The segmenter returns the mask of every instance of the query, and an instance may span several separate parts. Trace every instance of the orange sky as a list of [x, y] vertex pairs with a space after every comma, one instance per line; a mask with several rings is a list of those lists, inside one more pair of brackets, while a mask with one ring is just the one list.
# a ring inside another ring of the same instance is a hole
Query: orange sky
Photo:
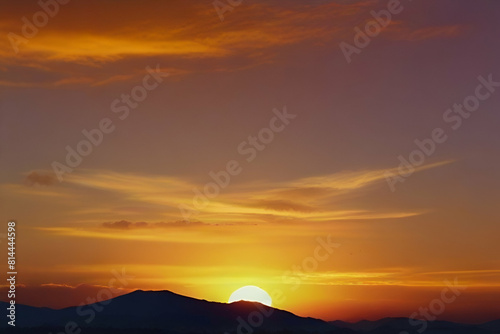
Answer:
[[[77, 304], [98, 292], [120, 270], [134, 277], [119, 292], [141, 289], [165, 289], [197, 298], [224, 302], [239, 286], [254, 285], [283, 296], [272, 305], [305, 316], [347, 320], [376, 319], [387, 316], [408, 316], [440, 297], [448, 279], [467, 287], [439, 318], [473, 322], [492, 320], [500, 314], [498, 219], [499, 158], [498, 111], [500, 96], [494, 93], [454, 132], [442, 118], [445, 110], [474, 92], [479, 76], [498, 78], [498, 5], [484, 0], [474, 2], [445, 0], [404, 3], [404, 10], [348, 65], [338, 45], [344, 41], [352, 43], [354, 28], [371, 20], [370, 11], [386, 9], [388, 1], [251, 1], [226, 12], [222, 22], [209, 1], [90, 1], [62, 4], [57, 14], [31, 38], [13, 48], [7, 37], [0, 39], [0, 100], [1, 120], [0, 221], [17, 220], [20, 293], [18, 302], [39, 306], [62, 307]], [[445, 129], [448, 139], [392, 193], [385, 179], [386, 172], [398, 173], [398, 155], [408, 156], [415, 148], [414, 140], [427, 138], [436, 127]], [[103, 119], [110, 119], [114, 128], [60, 183], [52, 167], [54, 162], [65, 163], [67, 146], [74, 148], [85, 138], [81, 131], [97, 128]], [[156, 88], [121, 120], [112, 103], [129, 93], [157, 66], [166, 74]], [[12, 2], [0, 11], [1, 36], [13, 33], [22, 36], [22, 16], [31, 18], [40, 8], [36, 1]], [[209, 173], [229, 169], [236, 171], [227, 186], [201, 206], [195, 195], [213, 180]], [[329, 238], [339, 246], [309, 272], [302, 267], [315, 256], [319, 241]], [[280, 127], [268, 144], [249, 153], [251, 137], [272, 124]], [[193, 208], [188, 218], [180, 209]], [[278, 119], [286, 112], [294, 117]]]

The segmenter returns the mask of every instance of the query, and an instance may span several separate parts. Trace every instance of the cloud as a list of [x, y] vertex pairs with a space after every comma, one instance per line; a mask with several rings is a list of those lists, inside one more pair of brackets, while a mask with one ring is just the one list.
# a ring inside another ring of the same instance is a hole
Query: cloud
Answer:
[[[189, 2], [179, 3], [143, 1], [139, 10], [134, 2], [120, 3], [119, 16], [113, 2], [89, 0], [82, 4], [77, 2], [60, 7], [60, 13], [25, 44], [19, 45], [20, 52], [15, 54], [8, 39], [0, 39], [0, 68], [4, 71], [0, 85], [12, 87], [49, 87], [57, 85], [103, 86], [131, 80], [147, 64], [162, 62], [173, 75], [182, 75], [202, 71], [238, 71], [277, 61], [279, 52], [284, 51], [292, 45], [298, 46], [305, 43], [309, 47], [333, 46], [344, 40], [353, 39], [353, 29], [359, 22], [373, 19], [369, 14], [370, 10], [379, 8], [379, 1], [364, 1], [340, 3], [332, 1], [314, 4], [297, 2], [284, 4], [259, 1], [245, 4], [226, 14], [222, 24], [211, 2], [203, 5]], [[410, 28], [410, 22], [394, 21], [388, 28], [392, 33], [383, 38], [416, 41], [433, 38], [457, 37], [463, 29], [458, 25]], [[11, 3], [0, 12], [0, 31], [6, 35], [11, 32], [21, 35], [22, 17], [32, 15], [39, 7]], [[87, 11], [99, 12], [90, 25], [80, 16]]]
[[140, 222], [131, 222], [122, 220], [115, 222], [104, 222], [101, 226], [106, 228], [113, 229], [121, 230], [140, 229], [164, 228], [175, 227], [185, 227], [192, 226], [207, 225], [200, 222], [177, 221], [173, 222], [167, 222], [169, 223], [163, 222], [154, 223]]
[[[84, 5], [75, 3], [60, 7], [60, 13], [25, 44], [19, 45], [20, 52], [15, 54], [7, 38], [0, 39], [0, 67], [7, 70], [2, 76], [1, 85], [14, 87], [62, 85], [106, 85], [126, 80], [145, 63], [157, 62], [160, 58], [165, 65], [174, 68], [168, 72], [183, 74], [199, 71], [237, 71], [257, 65], [276, 61], [273, 57], [274, 51], [304, 42], [321, 43], [330, 42], [342, 35], [342, 31], [352, 26], [356, 16], [362, 14], [363, 10], [375, 2], [371, 1], [343, 4], [333, 2], [315, 5], [305, 4], [272, 5], [265, 2], [247, 3], [237, 12], [229, 14], [222, 25], [211, 3], [201, 5], [188, 2], [172, 4], [168, 2], [144, 1], [140, 11], [135, 3], [127, 2], [120, 3], [119, 16], [113, 2], [89, 0]], [[38, 10], [38, 6], [26, 6], [10, 3], [0, 14], [0, 29], [5, 35], [11, 32], [21, 35], [22, 21], [14, 18], [28, 17]], [[87, 11], [94, 11], [100, 13], [89, 26], [81, 15]], [[30, 66], [36, 66], [39, 72], [34, 72]], [[128, 73], [122, 73], [125, 65]]]
[[[394, 167], [396, 168], [371, 170], [351, 171], [344, 171], [328, 175], [313, 177], [309, 177], [300, 179], [291, 183], [291, 186], [301, 188], [311, 189], [312, 188], [326, 188], [336, 190], [353, 190], [365, 187], [375, 182], [383, 180], [386, 178], [385, 173], [399, 174], [398, 167]], [[451, 160], [447, 160], [445, 161], [422, 165], [418, 167], [415, 167], [415, 172], [422, 171], [446, 165], [455, 161]]]
[[26, 176], [25, 180], [27, 184], [31, 186], [36, 185], [49, 186], [56, 183], [57, 181], [56, 177], [55, 177], [54, 173], [48, 172], [40, 172], [32, 171]]
[[[73, 224], [77, 223], [81, 227], [94, 227], [99, 226], [100, 230], [80, 231], [88, 236], [111, 237], [102, 230], [126, 231], [130, 230], [142, 231], [165, 228], [191, 229], [197, 227], [232, 224], [239, 225], [250, 225], [272, 223], [298, 223], [358, 220], [400, 219], [424, 214], [430, 210], [423, 208], [374, 207], [366, 204], [366, 198], [373, 195], [372, 191], [384, 187], [389, 194], [384, 174], [387, 170], [397, 174], [397, 167], [392, 168], [354, 171], [343, 171], [325, 175], [306, 177], [277, 183], [253, 182], [250, 188], [245, 184], [236, 184], [216, 197], [204, 202], [202, 206], [196, 205], [194, 188], [203, 189], [203, 185], [181, 178], [167, 176], [123, 173], [100, 170], [79, 169], [79, 173], [68, 175], [66, 182], [60, 187], [27, 187], [19, 185], [1, 185], [5, 189], [16, 196], [57, 196], [68, 203], [85, 201], [88, 205], [84, 208], [69, 206], [65, 214], [74, 217]], [[414, 173], [447, 165], [453, 161], [443, 161], [416, 167]], [[30, 173], [31, 184], [38, 182], [49, 185], [50, 179], [40, 178], [40, 173]], [[189, 208], [193, 214], [189, 217], [190, 225], [185, 222], [180, 207]], [[165, 239], [165, 236], [143, 234], [136, 236], [141, 239]], [[78, 234], [78, 229], [69, 231], [55, 228], [51, 233]]]
[[134, 227], [144, 227], [149, 225], [145, 222], [141, 222], [135, 223], [122, 220], [122, 221], [115, 222], [111, 223], [112, 222], [106, 222], [102, 224], [103, 227], [122, 230], [130, 229]]
[[395, 40], [417, 41], [421, 41], [433, 39], [455, 38], [461, 35], [468, 27], [461, 25], [434, 26], [411, 29], [407, 26], [400, 22], [398, 24], [394, 24], [394, 29], [390, 29], [391, 33], [391, 38]]
[[111, 83], [123, 81], [127, 81], [133, 78], [135, 76], [131, 75], [115, 75], [111, 77], [95, 83], [94, 82], [93, 86], [99, 86], [106, 85]]
[[500, 276], [500, 270], [468, 270], [425, 272], [421, 273], [412, 268], [399, 267], [401, 268], [380, 268], [383, 270], [371, 271], [359, 271], [355, 272], [343, 271], [320, 271], [308, 273], [301, 272], [297, 274], [304, 283], [322, 285], [364, 285], [422, 287], [427, 287], [446, 286], [446, 281], [452, 281], [455, 279], [462, 285], [474, 287], [499, 287], [498, 280]]
[[271, 210], [280, 211], [284, 211], [307, 212], [311, 212], [316, 210], [314, 207], [307, 205], [295, 202], [288, 200], [278, 200], [280, 199], [272, 200], [259, 200], [250, 206], [252, 206]]
[[[121, 229], [122, 233], [116, 233], [118, 229], [98, 227], [87, 227], [83, 228], [67, 227], [38, 227], [34, 229], [60, 236], [83, 238], [123, 240], [133, 240], [153, 242], [170, 243], [201, 244], [232, 244], [236, 245], [245, 243], [252, 244], [261, 238], [260, 233], [253, 236], [245, 235], [238, 236], [236, 231], [241, 231], [240, 226], [232, 224], [192, 224], [197, 228], [189, 228], [190, 224], [185, 224], [174, 229], [161, 231], [150, 228]], [[204, 237], [200, 238], [201, 233]]]
[[[231, 199], [221, 198], [211, 202], [209, 206], [202, 210], [223, 215], [231, 215], [235, 218], [253, 217], [257, 216], [263, 218], [270, 215], [287, 219], [301, 219], [307, 221], [324, 221], [382, 219], [404, 218], [424, 214], [426, 210], [382, 210], [376, 211], [367, 209], [361, 206], [349, 208], [339, 207], [335, 204], [340, 198], [348, 196], [352, 198], [363, 195], [371, 187], [385, 186], [386, 172], [398, 174], [398, 167], [393, 168], [353, 171], [342, 171], [335, 173], [292, 180], [271, 185], [265, 184], [250, 192], [238, 193], [233, 193]], [[414, 173], [443, 166], [453, 162], [452, 159], [416, 167]]]

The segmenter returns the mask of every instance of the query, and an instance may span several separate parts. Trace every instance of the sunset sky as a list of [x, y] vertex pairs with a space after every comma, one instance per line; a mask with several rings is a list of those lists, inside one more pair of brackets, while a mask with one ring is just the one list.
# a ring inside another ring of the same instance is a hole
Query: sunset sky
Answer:
[[[389, 25], [347, 61], [340, 43], [354, 44], [355, 29], [373, 20], [372, 11], [386, 10], [391, 1], [297, 0], [244, 1], [221, 14], [210, 1], [73, 0], [60, 5], [56, 13], [34, 31], [22, 26], [42, 9], [37, 1], [4, 1], [0, 8], [0, 215], [4, 233], [9, 219], [18, 222], [17, 251], [20, 293], [16, 302], [57, 308], [76, 305], [97, 294], [119, 272], [132, 276], [125, 285], [116, 284], [122, 294], [137, 289], [167, 290], [201, 299], [226, 302], [233, 291], [245, 285], [256, 285], [270, 293], [283, 293], [272, 305], [302, 316], [353, 321], [394, 316], [408, 317], [440, 296], [448, 280], [466, 287], [438, 318], [469, 322], [493, 321], [500, 313], [500, 214], [498, 210], [500, 182], [500, 87], [484, 87], [484, 80], [500, 81], [500, 1], [491, 0], [402, 0]], [[75, 150], [86, 137], [82, 132], [104, 127], [109, 130], [73, 170], [56, 175], [53, 166], [67, 165], [67, 146]], [[430, 139], [437, 127], [445, 138], [407, 178], [399, 175], [400, 156], [408, 160], [417, 147], [414, 141]], [[477, 93], [479, 84], [484, 97], [476, 111], [451, 123], [447, 110]], [[338, 247], [312, 270], [295, 271], [315, 255], [319, 238], [336, 243]], [[204, 202], [199, 195], [217, 172], [231, 168], [230, 183]], [[133, 92], [147, 92], [145, 100], [128, 104], [121, 99]], [[396, 175], [405, 180], [389, 186], [386, 175]], [[6, 263], [5, 233], [0, 260]], [[250, 143], [261, 134], [267, 143]]]

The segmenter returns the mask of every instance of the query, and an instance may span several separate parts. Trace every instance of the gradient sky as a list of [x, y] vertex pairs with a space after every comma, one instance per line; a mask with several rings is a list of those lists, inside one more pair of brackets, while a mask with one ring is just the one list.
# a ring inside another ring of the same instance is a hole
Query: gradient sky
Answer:
[[[499, 127], [500, 91], [493, 93], [455, 132], [442, 118], [446, 110], [475, 92], [479, 75], [500, 80], [499, 62], [500, 2], [492, 0], [436, 0], [402, 1], [403, 11], [348, 64], [338, 44], [353, 43], [354, 30], [372, 19], [370, 11], [386, 9], [388, 1], [244, 1], [220, 19], [210, 1], [176, 1], [88, 0], [69, 2], [15, 53], [7, 36], [11, 32], [21, 36], [24, 16], [30, 20], [40, 8], [36, 1], [9, 2], [0, 8], [0, 127], [0, 222], [18, 221], [17, 251], [20, 291], [18, 302], [39, 306], [61, 307], [79, 304], [109, 282], [113, 269], [134, 276], [121, 292], [137, 289], [166, 289], [197, 298], [226, 302], [232, 292], [243, 285], [257, 285], [271, 293], [280, 290], [285, 298], [272, 305], [303, 316], [351, 320], [410, 315], [439, 297], [447, 279], [468, 287], [438, 318], [474, 322], [492, 320], [500, 315], [500, 260], [498, 194], [500, 188]], [[67, 145], [74, 148], [84, 137], [81, 130], [95, 129], [103, 118], [110, 118], [116, 128], [60, 183], [50, 165], [55, 161], [64, 163]], [[429, 138], [433, 129], [442, 127], [448, 137], [393, 193], [384, 179], [384, 172], [397, 173], [399, 155], [407, 157], [416, 147], [413, 140]], [[231, 159], [239, 162], [243, 171], [186, 222], [178, 205], [193, 205], [194, 188], [200, 189], [211, 180], [209, 172], [223, 170]], [[144, 76], [157, 65], [170, 75], [122, 121], [111, 107], [113, 101], [142, 83]], [[266, 126], [283, 107], [296, 116], [250, 163], [237, 147]], [[302, 283], [298, 287], [284, 275], [314, 253], [317, 237], [328, 237], [341, 245], [312, 272], [292, 275]]]

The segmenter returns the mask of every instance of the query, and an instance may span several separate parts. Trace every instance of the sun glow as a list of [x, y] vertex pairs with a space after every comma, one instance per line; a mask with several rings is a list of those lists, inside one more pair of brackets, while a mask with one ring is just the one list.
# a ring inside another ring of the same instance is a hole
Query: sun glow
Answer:
[[270, 306], [272, 305], [272, 300], [270, 296], [267, 292], [260, 288], [256, 286], [245, 286], [238, 289], [232, 293], [230, 297], [228, 302], [230, 303], [238, 301], [245, 301], [258, 302], [265, 305]]

